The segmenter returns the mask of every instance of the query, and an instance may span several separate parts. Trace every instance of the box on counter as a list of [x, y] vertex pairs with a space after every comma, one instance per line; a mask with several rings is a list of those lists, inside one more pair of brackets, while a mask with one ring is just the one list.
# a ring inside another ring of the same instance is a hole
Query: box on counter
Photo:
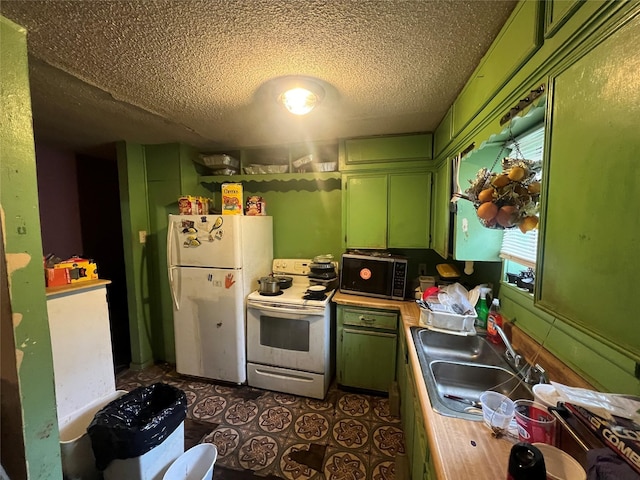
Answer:
[[222, 201], [222, 215], [243, 215], [243, 185], [240, 183], [223, 183], [221, 187]]
[[70, 269], [66, 268], [45, 268], [45, 279], [47, 287], [53, 287], [66, 285], [71, 283], [70, 273]]
[[97, 265], [92, 261], [78, 257], [74, 257], [54, 265], [54, 269], [64, 269], [68, 270], [70, 281], [69, 283], [73, 283], [98, 279]]

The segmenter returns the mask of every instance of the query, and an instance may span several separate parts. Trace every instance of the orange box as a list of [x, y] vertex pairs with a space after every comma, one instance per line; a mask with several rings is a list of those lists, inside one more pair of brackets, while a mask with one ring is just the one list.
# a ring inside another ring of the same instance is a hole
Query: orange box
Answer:
[[65, 285], [71, 283], [70, 274], [70, 270], [67, 268], [45, 268], [45, 278], [47, 287], [52, 287]]
[[54, 265], [54, 269], [66, 269], [69, 271], [70, 283], [74, 283], [98, 279], [97, 265], [89, 260], [75, 257]]

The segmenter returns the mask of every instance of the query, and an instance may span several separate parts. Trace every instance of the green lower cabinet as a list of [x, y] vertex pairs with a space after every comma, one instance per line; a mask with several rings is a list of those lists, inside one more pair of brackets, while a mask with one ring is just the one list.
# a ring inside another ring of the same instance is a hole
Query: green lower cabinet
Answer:
[[428, 469], [429, 455], [426, 438], [426, 433], [423, 424], [423, 418], [420, 412], [420, 406], [417, 400], [414, 403], [414, 407], [416, 412], [415, 419], [415, 427], [413, 433], [413, 452], [411, 464], [412, 468], [412, 479], [416, 480], [428, 478]]
[[382, 392], [388, 392], [396, 376], [397, 318], [397, 313], [380, 310], [362, 309], [338, 305], [337, 312], [337, 381], [339, 385]]
[[431, 459], [420, 401], [417, 396], [414, 382], [415, 375], [408, 362], [407, 345], [402, 335], [399, 342], [400, 353], [398, 357], [403, 362], [398, 368], [398, 380], [400, 391], [401, 413], [401, 423], [403, 427], [408, 468], [411, 480], [436, 480], [435, 470], [430, 460]]

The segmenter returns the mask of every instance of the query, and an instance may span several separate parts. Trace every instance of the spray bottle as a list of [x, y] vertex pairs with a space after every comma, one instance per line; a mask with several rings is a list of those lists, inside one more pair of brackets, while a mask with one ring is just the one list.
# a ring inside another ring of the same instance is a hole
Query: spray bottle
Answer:
[[491, 305], [488, 317], [487, 324], [487, 339], [493, 343], [499, 344], [501, 340], [497, 330], [496, 331], [496, 326], [503, 328], [503, 318], [500, 312], [500, 304], [498, 298], [494, 298]]
[[480, 290], [479, 300], [476, 306], [477, 320], [475, 325], [479, 328], [486, 329], [489, 310], [489, 306], [487, 302], [487, 294], [491, 294], [491, 288], [487, 287], [482, 287], [478, 290]]

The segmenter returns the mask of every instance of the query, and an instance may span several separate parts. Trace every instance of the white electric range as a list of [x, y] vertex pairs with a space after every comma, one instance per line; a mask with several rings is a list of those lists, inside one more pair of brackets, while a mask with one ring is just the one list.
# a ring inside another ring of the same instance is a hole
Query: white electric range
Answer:
[[333, 369], [332, 339], [332, 310], [330, 301], [335, 290], [327, 291], [323, 299], [309, 299], [307, 290], [313, 282], [309, 278], [311, 259], [273, 259], [273, 275], [292, 276], [292, 285], [277, 295], [265, 295], [256, 290], [247, 296], [247, 379], [250, 386], [320, 399], [324, 398], [330, 383]]

